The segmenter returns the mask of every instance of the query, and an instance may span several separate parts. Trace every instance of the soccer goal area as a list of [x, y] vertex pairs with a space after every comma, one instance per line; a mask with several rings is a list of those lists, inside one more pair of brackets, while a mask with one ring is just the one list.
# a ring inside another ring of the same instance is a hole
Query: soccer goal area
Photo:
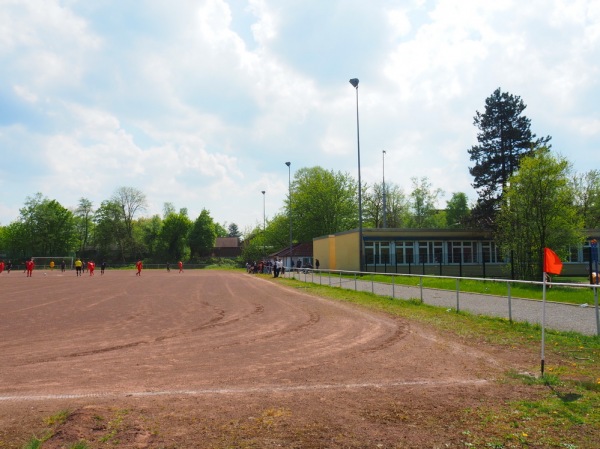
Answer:
[[65, 270], [73, 268], [73, 257], [68, 256], [52, 257], [36, 257], [32, 257], [35, 264], [35, 269], [56, 270], [61, 271], [64, 262]]

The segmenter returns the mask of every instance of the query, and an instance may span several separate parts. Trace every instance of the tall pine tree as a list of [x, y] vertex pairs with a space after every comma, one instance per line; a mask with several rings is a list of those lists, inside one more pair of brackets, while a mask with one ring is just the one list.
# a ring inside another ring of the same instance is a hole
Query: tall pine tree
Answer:
[[467, 151], [470, 155], [470, 160], [474, 162], [474, 166], [469, 168], [470, 173], [474, 178], [473, 187], [478, 190], [479, 197], [472, 215], [473, 224], [480, 227], [493, 228], [504, 190], [511, 175], [518, 169], [520, 159], [525, 155], [533, 154], [534, 150], [543, 146], [550, 147], [547, 143], [551, 140], [550, 136], [537, 139], [530, 129], [530, 119], [522, 114], [526, 107], [520, 97], [503, 91], [499, 87], [485, 102], [485, 112], [481, 113], [477, 110], [474, 119], [474, 124], [479, 130], [477, 135], [478, 145], [473, 146]]

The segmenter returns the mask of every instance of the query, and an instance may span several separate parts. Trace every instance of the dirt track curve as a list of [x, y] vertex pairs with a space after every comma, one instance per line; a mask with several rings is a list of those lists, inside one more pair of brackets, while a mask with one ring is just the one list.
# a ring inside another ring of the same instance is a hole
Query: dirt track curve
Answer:
[[[137, 406], [156, 411], [169, 411], [169, 405], [177, 401], [179, 410], [203, 410], [204, 418], [233, 417], [273, 407], [287, 410], [305, 424], [321, 416], [337, 434], [348, 435], [343, 445], [329, 444], [325, 447], [354, 447], [347, 441], [383, 441], [403, 441], [408, 448], [412, 437], [401, 427], [383, 430], [367, 419], [372, 408], [391, 407], [391, 403], [418, 406], [421, 413], [449, 406], [448, 414], [486, 397], [495, 377], [507, 368], [505, 356], [444, 339], [440, 335], [421, 326], [339, 302], [317, 298], [258, 277], [237, 272], [207, 271], [188, 271], [184, 273], [145, 270], [140, 278], [131, 271], [115, 271], [77, 278], [73, 272], [44, 274], [38, 269], [32, 279], [17, 271], [0, 277], [0, 429], [16, 429], [16, 420], [33, 414], [44, 415], [65, 406], [72, 409], [136, 402]], [[166, 429], [129, 447], [160, 447], [157, 440], [170, 433]]]

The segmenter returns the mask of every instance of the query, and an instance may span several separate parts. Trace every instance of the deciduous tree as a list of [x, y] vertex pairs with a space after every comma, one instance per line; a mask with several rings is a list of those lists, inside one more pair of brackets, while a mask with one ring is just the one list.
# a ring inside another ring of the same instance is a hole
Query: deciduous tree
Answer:
[[576, 246], [582, 242], [583, 220], [573, 202], [574, 193], [570, 180], [570, 164], [565, 158], [552, 155], [548, 149], [543, 148], [521, 159], [519, 169], [510, 179], [498, 218], [498, 228], [496, 234], [496, 240], [505, 252], [512, 257], [513, 271], [516, 278], [535, 280], [541, 280], [542, 262], [542, 252], [544, 247], [550, 247], [560, 255], [566, 255], [570, 245]]
[[73, 213], [56, 201], [44, 197], [38, 192], [35, 196], [27, 198], [24, 208], [20, 209], [20, 220], [25, 227], [21, 229], [25, 234], [28, 248], [23, 249], [29, 251], [31, 256], [54, 256], [68, 254], [76, 247], [77, 235]]
[[192, 256], [202, 257], [210, 255], [210, 252], [214, 246], [216, 237], [217, 235], [214, 222], [208, 210], [203, 209], [191, 228], [188, 239], [189, 245], [191, 250]]
[[583, 174], [576, 174], [572, 180], [575, 197], [574, 195], [575, 204], [584, 222], [584, 227], [590, 229], [596, 229], [600, 228], [600, 170], [591, 170]]
[[96, 210], [94, 215], [95, 227], [95, 236], [94, 240], [97, 248], [104, 257], [114, 252], [118, 248], [119, 257], [123, 263], [126, 261], [126, 250], [128, 237], [127, 230], [123, 217], [123, 212], [122, 205], [116, 202], [106, 200], [101, 203], [100, 207]]
[[[393, 183], [386, 183], [386, 223], [388, 228], [400, 228], [406, 225], [409, 219], [409, 205], [405, 195], [401, 188]], [[379, 228], [383, 227], [383, 183], [377, 183], [372, 186], [367, 188], [363, 193], [363, 219], [365, 227]]]
[[315, 237], [352, 229], [358, 225], [357, 191], [357, 183], [346, 173], [329, 171], [317, 166], [311, 168], [301, 168], [295, 173], [291, 188], [292, 199], [288, 195], [285, 206], [288, 214], [291, 206], [292, 216], [293, 239], [298, 242], [309, 242]]
[[192, 223], [188, 216], [180, 212], [181, 213], [171, 213], [163, 220], [161, 229], [158, 237], [160, 252], [163, 258], [172, 262], [180, 260], [188, 260], [190, 253], [188, 242], [188, 236]]
[[469, 222], [470, 209], [468, 203], [468, 198], [466, 194], [462, 192], [456, 192], [452, 194], [452, 198], [446, 202], [446, 216], [447, 226], [454, 228], [463, 228]]
[[434, 189], [427, 177], [418, 178], [412, 177], [413, 189], [409, 197], [409, 201], [411, 216], [408, 225], [414, 228], [431, 228], [440, 227], [440, 223], [436, 216], [437, 212], [436, 205], [438, 198], [443, 194], [442, 190], [438, 188]]
[[93, 204], [89, 199], [81, 197], [77, 207], [75, 210], [76, 228], [77, 227], [80, 243], [80, 249], [79, 247], [80, 255], [88, 246], [91, 233], [94, 224], [93, 219]]
[[121, 187], [116, 190], [111, 199], [112, 202], [117, 204], [122, 208], [124, 222], [129, 238], [133, 240], [133, 225], [134, 219], [138, 213], [146, 210], [147, 206], [147, 202], [145, 194], [141, 191], [133, 187]]

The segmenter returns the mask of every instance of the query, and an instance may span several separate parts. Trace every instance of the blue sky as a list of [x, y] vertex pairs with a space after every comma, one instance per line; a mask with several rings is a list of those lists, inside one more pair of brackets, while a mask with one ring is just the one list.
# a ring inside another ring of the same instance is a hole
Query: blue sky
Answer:
[[145, 215], [160, 214], [166, 201], [187, 209], [194, 220], [204, 207], [218, 223], [237, 223], [242, 231], [262, 223], [264, 190], [266, 219], [281, 211], [288, 186], [288, 160], [293, 171], [303, 167], [319, 166], [357, 176], [356, 97], [348, 79], [358, 77], [362, 182], [380, 182], [385, 149], [385, 179], [410, 192], [412, 177], [428, 177], [433, 186], [447, 193], [439, 200], [442, 208], [453, 192], [465, 192], [474, 200], [467, 149], [476, 143], [475, 112], [484, 110], [484, 101], [498, 87], [523, 99], [533, 132], [540, 136], [552, 135], [553, 149], [569, 159], [578, 173], [598, 168], [600, 141], [600, 1], [596, 0], [460, 0], [353, 1], [293, 0], [144, 0], [0, 0], [0, 224], [5, 225], [17, 219], [27, 197], [39, 192], [71, 209], [84, 196], [97, 206], [122, 186], [137, 187], [147, 195], [149, 207]]

